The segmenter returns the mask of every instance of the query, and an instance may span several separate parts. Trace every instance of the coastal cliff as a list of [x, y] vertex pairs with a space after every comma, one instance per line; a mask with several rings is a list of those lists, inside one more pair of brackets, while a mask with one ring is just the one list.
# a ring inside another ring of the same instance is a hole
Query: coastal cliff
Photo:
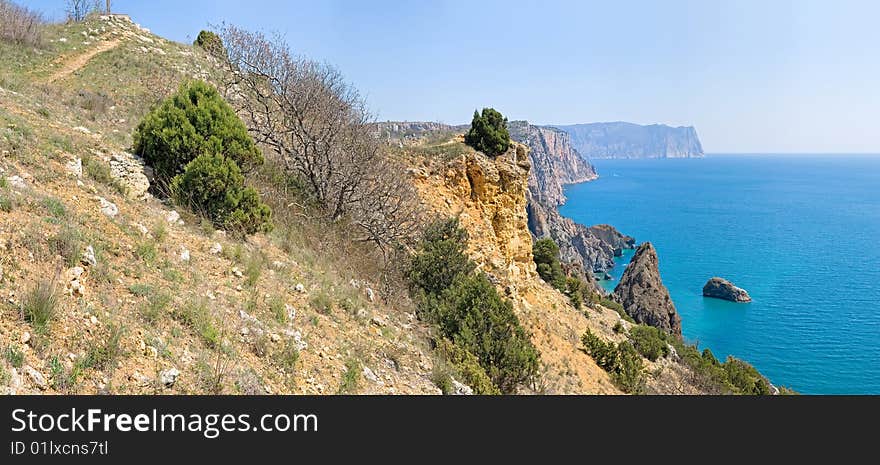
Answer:
[[613, 295], [623, 306], [625, 311], [637, 322], [655, 327], [681, 337], [681, 319], [667, 289], [661, 279], [659, 269], [659, 260], [655, 249], [650, 242], [646, 242], [638, 248], [615, 290]]
[[529, 157], [532, 165], [528, 184], [530, 193], [535, 200], [548, 205], [557, 206], [565, 204], [564, 185], [591, 181], [598, 178], [596, 171], [573, 147], [569, 135], [563, 131], [554, 128], [535, 126], [523, 121], [515, 121], [508, 125], [512, 139], [530, 147]]
[[571, 135], [573, 145], [583, 156], [596, 159], [607, 158], [699, 158], [704, 156], [704, 152], [694, 127], [673, 127], [657, 124], [644, 126], [623, 122], [612, 123], [597, 123], [556, 126]]
[[456, 217], [468, 234], [468, 255], [511, 302], [516, 313], [529, 332], [541, 358], [542, 384], [538, 391], [544, 393], [619, 393], [612, 380], [592, 359], [579, 348], [578, 339], [588, 328], [609, 338], [615, 337], [610, 329], [619, 318], [615, 312], [601, 307], [591, 311], [590, 318], [573, 308], [568, 298], [538, 277], [532, 253], [533, 240], [528, 228], [527, 206], [528, 183], [531, 167], [527, 146], [515, 143], [508, 152], [492, 158], [464, 146], [459, 135], [436, 146], [412, 145], [403, 148], [413, 181], [427, 210], [436, 217]]
[[533, 235], [538, 238], [550, 237], [559, 245], [561, 261], [579, 266], [582, 270], [599, 273], [607, 271], [614, 266], [614, 257], [620, 255], [623, 249], [633, 247], [636, 240], [619, 232], [609, 225], [587, 227], [562, 216], [556, 208], [566, 202], [563, 185], [591, 181], [598, 177], [595, 169], [575, 149], [568, 134], [561, 130], [549, 127], [535, 126], [523, 121], [509, 123], [512, 139], [528, 146], [530, 150], [529, 155], [532, 167], [528, 184], [528, 226]]

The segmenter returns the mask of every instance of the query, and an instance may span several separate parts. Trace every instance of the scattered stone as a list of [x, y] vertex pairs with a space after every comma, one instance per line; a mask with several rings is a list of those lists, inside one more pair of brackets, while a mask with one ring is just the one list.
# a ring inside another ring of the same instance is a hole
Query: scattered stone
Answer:
[[65, 165], [66, 170], [78, 178], [81, 178], [83, 174], [82, 159], [78, 157], [75, 157], [68, 161]]
[[152, 346], [147, 346], [146, 348], [145, 355], [155, 359], [156, 358], [158, 358], [158, 352], [156, 348]]
[[93, 315], [94, 316], [90, 316], [89, 320], [92, 325], [97, 325], [98, 323], [98, 319]]
[[209, 254], [215, 255], [221, 253], [223, 249], [221, 244], [217, 242], [215, 242], [211, 247], [209, 250]]
[[88, 128], [82, 126], [79, 126], [72, 128], [74, 131], [77, 131], [88, 135], [92, 133]]
[[31, 335], [28, 331], [24, 331], [21, 336], [20, 339], [20, 343], [23, 344], [27, 344], [31, 339]]
[[11, 187], [19, 190], [24, 189], [27, 187], [26, 183], [23, 178], [17, 175], [13, 175], [6, 178]]
[[144, 237], [151, 238], [151, 235], [147, 227], [139, 223], [134, 223], [135, 228], [141, 233]]
[[147, 197], [150, 186], [150, 180], [149, 175], [152, 175], [152, 170], [145, 166], [143, 160], [132, 154], [125, 152], [112, 154], [110, 161], [110, 175], [125, 187], [126, 192], [129, 197], [139, 199], [143, 199]]
[[358, 319], [365, 320], [369, 318], [369, 314], [366, 309], [362, 308], [359, 308], [356, 313], [356, 316]]
[[288, 321], [291, 323], [295, 320], [296, 316], [296, 311], [294, 307], [288, 304], [285, 304], [285, 308], [287, 313]]
[[180, 375], [180, 371], [173, 367], [172, 368], [165, 370], [160, 373], [160, 381], [165, 387], [169, 388], [173, 387], [173, 386]]
[[378, 327], [383, 327], [387, 326], [387, 322], [379, 316], [377, 315], [378, 316], [374, 316], [370, 319], [370, 323]]
[[283, 262], [277, 260], [272, 262], [272, 268], [277, 271], [279, 271], [283, 270], [286, 266], [287, 265]]
[[136, 371], [129, 376], [129, 380], [133, 381], [142, 387], [147, 387], [153, 384], [153, 380], [145, 375], [144, 375]]
[[41, 390], [45, 390], [49, 387], [45, 377], [38, 371], [32, 367], [26, 364], [23, 369], [25, 373], [29, 378], [34, 385]]
[[243, 277], [243, 273], [236, 267], [233, 267], [231, 272], [234, 276], [239, 278]]
[[280, 342], [281, 338], [281, 336], [280, 335], [276, 333], [272, 333], [271, 335], [270, 333], [270, 340], [275, 343]]
[[365, 290], [369, 300], [370, 300], [371, 303], [375, 301], [375, 295], [374, 291], [370, 288], [368, 286]]
[[702, 292], [703, 296], [707, 297], [716, 298], [741, 303], [751, 302], [752, 300], [747, 291], [736, 286], [728, 280], [717, 277], [713, 277], [707, 281], [703, 288]]
[[166, 221], [173, 224], [178, 222], [181, 221], [180, 214], [175, 210], [171, 210], [166, 216]]
[[105, 215], [111, 218], [115, 217], [119, 211], [117, 206], [113, 203], [99, 196], [95, 198], [100, 202], [100, 212]]
[[81, 260], [82, 264], [89, 266], [96, 266], [97, 264], [95, 255], [95, 251], [92, 245], [88, 245], [84, 251]]
[[185, 246], [181, 245], [180, 253], [179, 255], [179, 259], [184, 262], [188, 262], [190, 259], [190, 252]]
[[301, 283], [299, 283], [295, 285], [294, 290], [299, 293], [305, 293], [305, 286]]
[[473, 390], [471, 387], [464, 384], [452, 378], [451, 382], [452, 386], [452, 390], [451, 395], [473, 395]]
[[372, 382], [377, 383], [381, 383], [381, 381], [376, 375], [369, 367], [365, 366], [364, 365], [362, 372], [364, 378]]

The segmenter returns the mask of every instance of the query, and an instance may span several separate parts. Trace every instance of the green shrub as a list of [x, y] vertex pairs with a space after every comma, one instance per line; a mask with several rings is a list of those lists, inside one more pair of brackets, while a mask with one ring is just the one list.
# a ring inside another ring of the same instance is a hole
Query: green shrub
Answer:
[[122, 353], [121, 340], [125, 332], [124, 326], [117, 324], [108, 324], [108, 336], [101, 343], [92, 345], [86, 355], [86, 365], [100, 369], [110, 369], [114, 368], [115, 362]]
[[258, 194], [253, 188], [244, 186], [244, 177], [236, 163], [231, 158], [218, 154], [205, 154], [197, 157], [186, 165], [184, 173], [174, 178], [172, 182], [170, 192], [177, 203], [204, 214], [218, 227], [231, 231], [246, 234], [252, 234], [258, 232], [267, 232], [272, 229], [271, 216], [271, 209], [260, 201]]
[[220, 332], [215, 325], [210, 310], [204, 301], [189, 301], [181, 307], [176, 309], [172, 312], [172, 316], [177, 320], [194, 330], [203, 340], [209, 348], [219, 348], [220, 344]]
[[616, 344], [610, 341], [606, 342], [588, 330], [581, 339], [585, 350], [595, 361], [598, 366], [610, 374], [615, 382], [623, 391], [634, 394], [643, 392], [645, 382], [642, 362], [640, 354], [630, 342], [626, 341]]
[[202, 81], [192, 81], [182, 85], [177, 93], [167, 99], [140, 122], [134, 134], [134, 151], [153, 167], [157, 181], [162, 185], [169, 183], [173, 177], [183, 172], [188, 163], [203, 154], [218, 154], [229, 158], [246, 171], [262, 163], [262, 154], [248, 134], [246, 128], [229, 104], [225, 102], [214, 87]]
[[193, 44], [211, 53], [224, 50], [224, 47], [221, 38], [214, 32], [206, 30], [201, 30]]
[[729, 355], [723, 366], [729, 381], [740, 393], [750, 395], [768, 395], [770, 392], [769, 384], [766, 380], [753, 366], [746, 362]]
[[500, 296], [484, 274], [457, 275], [451, 287], [443, 291], [440, 296], [429, 298], [421, 313], [437, 325], [442, 335], [474, 355], [497, 387], [505, 394], [514, 393], [517, 386], [533, 379], [538, 370], [538, 353], [514, 312], [511, 303]]
[[669, 350], [666, 338], [666, 333], [654, 327], [643, 325], [634, 325], [631, 329], [629, 335], [630, 340], [635, 349], [643, 356], [651, 361], [654, 361], [669, 354]]
[[603, 298], [598, 302], [602, 306], [614, 310], [622, 318], [626, 321], [631, 323], [636, 324], [635, 320], [631, 316], [625, 312], [623, 305], [608, 298]]
[[566, 276], [562, 268], [559, 256], [559, 247], [552, 239], [547, 238], [536, 240], [533, 246], [533, 259], [537, 266], [537, 270], [542, 279], [557, 289], [564, 292], [567, 290]]
[[348, 359], [345, 363], [345, 367], [346, 369], [343, 375], [341, 383], [338, 390], [338, 394], [355, 394], [357, 391], [361, 376], [361, 363], [355, 359]]
[[25, 356], [23, 352], [11, 345], [10, 345], [5, 348], [4, 353], [4, 357], [11, 366], [17, 368], [21, 368], [23, 365]]
[[467, 245], [467, 232], [459, 226], [458, 218], [445, 220], [437, 221], [427, 227], [422, 241], [416, 253], [409, 264], [408, 275], [411, 286], [429, 295], [437, 295], [452, 285], [454, 278], [460, 274], [471, 274], [475, 268], [475, 264], [470, 260], [465, 252]]
[[499, 112], [491, 108], [484, 108], [481, 114], [475, 110], [471, 127], [465, 137], [465, 143], [477, 150], [491, 156], [496, 156], [505, 153], [509, 148], [511, 144], [510, 137], [507, 127], [507, 119]]
[[22, 313], [27, 321], [32, 324], [36, 332], [41, 334], [47, 332], [49, 322], [56, 316], [58, 299], [57, 287], [54, 281], [44, 280], [38, 283], [29, 293], [22, 302]]
[[435, 325], [442, 336], [473, 356], [500, 392], [507, 393], [515, 392], [517, 386], [533, 379], [538, 369], [538, 354], [513, 311], [511, 303], [500, 296], [485, 274], [474, 274], [475, 265], [466, 255], [467, 233], [459, 227], [457, 218], [433, 223], [426, 230], [424, 238], [411, 261], [408, 272], [411, 287], [419, 301], [418, 316]]
[[486, 372], [481, 366], [476, 356], [447, 339], [441, 339], [437, 345], [436, 352], [440, 359], [435, 364], [435, 368], [445, 367], [449, 370], [435, 369], [434, 382], [447, 394], [451, 389], [451, 381], [450, 376], [456, 376], [458, 380], [472, 388], [474, 393], [478, 395], [496, 395], [501, 393], [498, 388], [489, 377]]

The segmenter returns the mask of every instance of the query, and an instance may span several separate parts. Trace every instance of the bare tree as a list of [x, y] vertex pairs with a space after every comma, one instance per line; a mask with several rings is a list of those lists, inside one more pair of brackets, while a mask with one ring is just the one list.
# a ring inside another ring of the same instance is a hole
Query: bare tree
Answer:
[[76, 22], [83, 21], [90, 14], [94, 12], [100, 11], [100, 0], [66, 0], [66, 11], [68, 20]]
[[370, 241], [382, 246], [404, 240], [412, 235], [418, 227], [421, 215], [414, 188], [407, 182], [403, 167], [389, 158], [371, 131], [372, 118], [360, 94], [344, 80], [340, 72], [334, 67], [294, 55], [280, 38], [268, 39], [265, 35], [223, 25], [220, 29], [221, 44], [216, 44], [210, 52], [226, 67], [225, 80], [220, 84], [228, 99], [239, 111], [256, 141], [277, 155], [287, 172], [301, 179], [308, 187], [316, 202], [333, 221], [348, 219], [364, 233], [360, 240]]
[[42, 28], [45, 23], [41, 14], [7, 0], [0, 0], [0, 39], [12, 42], [20, 45], [24, 44], [28, 45], [37, 46], [41, 44], [42, 40]]

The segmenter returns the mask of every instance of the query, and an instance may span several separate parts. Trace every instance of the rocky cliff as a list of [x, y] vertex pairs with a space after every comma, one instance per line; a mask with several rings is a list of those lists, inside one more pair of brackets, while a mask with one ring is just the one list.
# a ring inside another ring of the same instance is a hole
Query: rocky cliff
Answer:
[[532, 254], [532, 237], [528, 229], [527, 200], [530, 164], [527, 147], [518, 143], [506, 154], [496, 157], [488, 157], [465, 146], [460, 135], [453, 140], [430, 147], [411, 145], [405, 149], [413, 180], [427, 209], [436, 217], [457, 217], [469, 236], [469, 255], [511, 301], [521, 321], [531, 334], [533, 342], [541, 354], [542, 380], [536, 391], [546, 393], [619, 393], [607, 375], [578, 346], [579, 337], [588, 328], [612, 338], [611, 328], [618, 319], [616, 312], [600, 308], [592, 311], [589, 319], [572, 307], [568, 298], [543, 281], [537, 274]]
[[533, 126], [523, 120], [509, 123], [509, 128], [512, 139], [529, 147], [529, 156], [532, 166], [529, 176], [529, 191], [534, 199], [549, 206], [561, 205], [566, 201], [563, 190], [563, 185], [591, 181], [598, 177], [594, 167], [590, 164], [573, 148], [570, 137], [564, 131], [548, 127]]
[[509, 123], [511, 138], [529, 147], [529, 158], [532, 166], [528, 182], [528, 228], [537, 238], [550, 237], [559, 245], [561, 258], [565, 262], [578, 265], [585, 271], [604, 272], [614, 266], [613, 258], [621, 254], [622, 249], [633, 247], [634, 239], [620, 233], [612, 227], [607, 225], [589, 227], [578, 224], [558, 213], [557, 207], [565, 202], [564, 185], [595, 180], [598, 176], [594, 168], [573, 147], [570, 136], [563, 131], [555, 128], [535, 126], [523, 121]]
[[636, 322], [656, 327], [673, 334], [681, 336], [681, 321], [671, 297], [660, 276], [658, 256], [654, 247], [649, 241], [640, 245], [614, 291], [614, 298], [623, 305], [624, 309]]
[[695, 129], [691, 127], [672, 127], [658, 124], [645, 126], [622, 122], [598, 123], [557, 126], [571, 136], [574, 147], [583, 155], [589, 158], [696, 158], [705, 156]]

